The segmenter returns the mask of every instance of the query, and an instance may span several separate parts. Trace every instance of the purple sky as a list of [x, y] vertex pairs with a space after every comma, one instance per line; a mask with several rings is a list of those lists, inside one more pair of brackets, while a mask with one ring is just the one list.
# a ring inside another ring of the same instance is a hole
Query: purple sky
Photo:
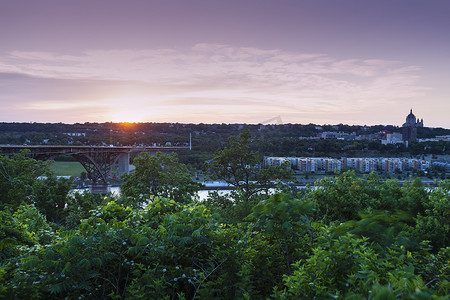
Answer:
[[195, 0], [121, 0], [0, 0], [0, 121], [63, 122], [67, 123], [117, 121], [219, 123], [258, 123], [280, 116], [284, 123], [353, 124], [385, 124], [402, 125], [411, 107], [416, 116], [424, 119], [425, 126], [450, 128], [450, 36], [450, 0], [380, 0], [374, 1], [352, 0]]

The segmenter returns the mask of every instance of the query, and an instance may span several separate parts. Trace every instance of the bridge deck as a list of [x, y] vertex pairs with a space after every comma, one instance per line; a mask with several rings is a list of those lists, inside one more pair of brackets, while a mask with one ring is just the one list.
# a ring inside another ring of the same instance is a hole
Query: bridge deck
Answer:
[[157, 146], [90, 146], [60, 145], [0, 145], [0, 149], [11, 149], [9, 150], [18, 149], [52, 149], [59, 150], [63, 149], [92, 150], [107, 150], [105, 149], [114, 150], [137, 151], [145, 152], [148, 151], [163, 151], [165, 152], [170, 151], [174, 151], [185, 150], [189, 149], [189, 146], [167, 146], [169, 147]]

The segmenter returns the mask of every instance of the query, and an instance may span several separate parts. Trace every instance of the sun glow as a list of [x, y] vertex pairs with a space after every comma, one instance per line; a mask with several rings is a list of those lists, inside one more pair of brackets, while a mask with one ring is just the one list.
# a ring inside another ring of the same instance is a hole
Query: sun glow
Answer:
[[150, 122], [151, 120], [151, 113], [147, 110], [147, 106], [143, 103], [142, 99], [115, 99], [108, 101], [111, 109], [109, 115], [110, 121], [117, 123], [127, 123]]
[[115, 123], [136, 123], [149, 121], [143, 116], [139, 116], [134, 112], [119, 112], [111, 114], [111, 121]]

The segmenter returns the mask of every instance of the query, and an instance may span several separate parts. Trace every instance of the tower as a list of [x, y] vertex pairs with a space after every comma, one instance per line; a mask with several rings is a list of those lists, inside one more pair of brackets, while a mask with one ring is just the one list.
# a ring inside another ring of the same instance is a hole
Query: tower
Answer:
[[423, 127], [423, 118], [420, 122], [413, 113], [411, 108], [409, 115], [408, 113], [406, 118], [406, 122], [402, 125], [402, 137], [403, 141], [416, 141], [417, 139], [417, 127]]

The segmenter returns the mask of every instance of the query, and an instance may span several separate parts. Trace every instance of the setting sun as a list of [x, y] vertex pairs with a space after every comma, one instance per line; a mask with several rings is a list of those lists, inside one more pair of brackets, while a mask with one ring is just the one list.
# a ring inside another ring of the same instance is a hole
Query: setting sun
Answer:
[[115, 99], [108, 101], [111, 105], [111, 110], [108, 115], [109, 115], [109, 120], [117, 123], [121, 122], [132, 123], [149, 121], [152, 114], [148, 111], [148, 107], [140, 104], [144, 102], [143, 100], [134, 98], [132, 99], [119, 98], [121, 99]]

